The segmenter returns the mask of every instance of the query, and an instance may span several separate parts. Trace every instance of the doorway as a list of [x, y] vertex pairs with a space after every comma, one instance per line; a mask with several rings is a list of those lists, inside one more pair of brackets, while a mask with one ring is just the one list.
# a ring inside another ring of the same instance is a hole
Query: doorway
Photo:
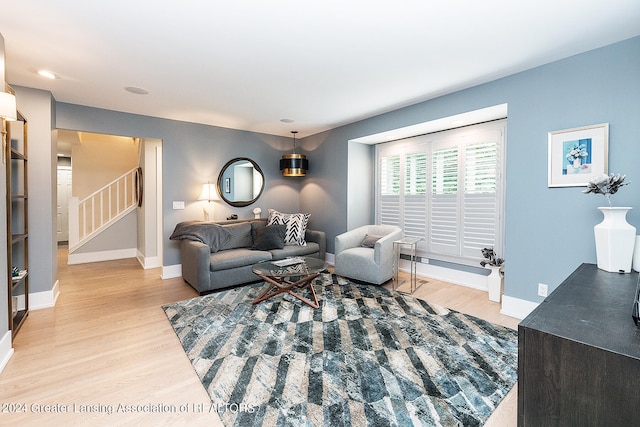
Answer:
[[69, 157], [58, 157], [57, 178], [57, 239], [58, 245], [67, 244], [69, 237], [69, 202], [72, 195], [72, 171]]
[[[77, 222], [77, 213], [70, 216], [75, 224], [75, 236], [71, 235], [74, 231], [69, 229], [74, 225], [69, 223], [69, 200], [74, 199], [77, 207], [79, 196], [86, 197], [128, 170], [138, 168], [142, 169], [143, 198], [141, 207], [130, 207], [134, 210], [112, 225], [108, 225], [97, 235], [87, 242], [82, 241], [73, 247], [68, 259], [69, 264], [111, 260], [136, 257], [144, 268], [162, 267], [162, 239], [157, 237], [162, 234], [162, 140], [154, 139], [109, 135], [67, 130], [58, 130], [57, 207], [57, 238], [59, 245], [65, 245], [71, 240], [77, 242], [78, 228], [83, 221]], [[93, 190], [89, 183], [95, 182]], [[97, 211], [100, 202], [95, 202]]]

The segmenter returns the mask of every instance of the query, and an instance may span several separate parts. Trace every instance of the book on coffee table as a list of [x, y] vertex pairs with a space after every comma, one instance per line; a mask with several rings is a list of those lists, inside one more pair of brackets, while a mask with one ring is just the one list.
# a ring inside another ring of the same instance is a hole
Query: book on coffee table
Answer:
[[304, 260], [300, 258], [287, 258], [280, 260], [276, 261], [272, 261], [272, 265], [273, 264], [280, 267], [284, 267], [297, 264], [304, 262]]

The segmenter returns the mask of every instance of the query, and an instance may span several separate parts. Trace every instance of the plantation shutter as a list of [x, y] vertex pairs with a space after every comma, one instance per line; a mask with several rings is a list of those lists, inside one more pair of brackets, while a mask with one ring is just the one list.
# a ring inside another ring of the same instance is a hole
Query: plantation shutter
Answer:
[[431, 216], [429, 238], [431, 249], [435, 252], [453, 255], [458, 255], [458, 224], [459, 220], [458, 207], [458, 148], [454, 146], [440, 149], [435, 149], [432, 154], [432, 172], [431, 176], [432, 194]]
[[379, 163], [379, 192], [378, 215], [380, 224], [400, 226], [400, 155], [381, 156]]
[[403, 228], [405, 236], [424, 238], [417, 246], [420, 255], [465, 264], [476, 265], [481, 256], [481, 248], [492, 247], [498, 252], [502, 252], [502, 227], [503, 157], [506, 120], [494, 122], [387, 143], [376, 145], [376, 156], [378, 160], [376, 198], [376, 222], [382, 224], [396, 225]]
[[[424, 238], [427, 230], [427, 218], [426, 214], [427, 210], [427, 155], [426, 151], [418, 151], [420, 152], [410, 153], [405, 155], [404, 168], [405, 172], [404, 187], [404, 207], [403, 223], [404, 235], [407, 237], [419, 237]], [[418, 248], [426, 248], [425, 242], [420, 242]]]
[[497, 141], [489, 141], [465, 146], [465, 176], [464, 209], [462, 255], [473, 256], [478, 254], [482, 248], [495, 247], [496, 243], [497, 227], [496, 217], [498, 204], [497, 197]]

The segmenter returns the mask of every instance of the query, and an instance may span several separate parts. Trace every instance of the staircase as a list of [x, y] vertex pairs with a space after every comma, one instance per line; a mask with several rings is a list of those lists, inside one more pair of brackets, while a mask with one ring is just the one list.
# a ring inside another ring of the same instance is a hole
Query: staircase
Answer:
[[72, 253], [137, 207], [138, 199], [137, 183], [138, 184], [137, 168], [134, 168], [104, 186], [80, 201], [76, 196], [71, 198], [69, 204], [69, 253]]

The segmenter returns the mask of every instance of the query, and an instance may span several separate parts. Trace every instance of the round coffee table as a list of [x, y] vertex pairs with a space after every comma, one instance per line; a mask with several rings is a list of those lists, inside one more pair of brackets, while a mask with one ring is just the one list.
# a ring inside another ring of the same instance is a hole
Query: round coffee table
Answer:
[[[252, 302], [255, 304], [282, 293], [287, 293], [300, 300], [304, 303], [314, 308], [319, 308], [318, 300], [312, 285], [312, 281], [323, 271], [327, 268], [327, 263], [323, 260], [317, 258], [304, 256], [304, 257], [287, 258], [282, 260], [274, 261], [266, 261], [255, 264], [252, 268], [253, 272], [270, 285]], [[307, 285], [314, 300], [310, 300], [294, 292], [293, 288], [300, 287]]]

